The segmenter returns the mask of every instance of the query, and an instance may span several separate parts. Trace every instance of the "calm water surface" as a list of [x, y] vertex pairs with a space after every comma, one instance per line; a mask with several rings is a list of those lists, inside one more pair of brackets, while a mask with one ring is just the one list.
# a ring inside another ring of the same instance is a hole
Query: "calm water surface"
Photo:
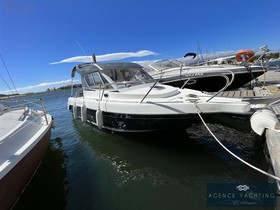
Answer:
[[[52, 130], [52, 135], [49, 148], [41, 165], [28, 187], [16, 205], [14, 209], [97, 209], [101, 210], [118, 209], [161, 209], [207, 209], [207, 183], [267, 183], [267, 178], [235, 160], [222, 149], [207, 132], [203, 125], [198, 124], [184, 131], [171, 131], [163, 133], [124, 135], [101, 131], [90, 125], [72, 119], [71, 113], [67, 109], [67, 98], [71, 95], [69, 90], [30, 96], [26, 98], [42, 98], [47, 110], [55, 119], [56, 128]], [[269, 168], [262, 151], [262, 139], [258, 138], [250, 129], [250, 125], [242, 119], [216, 116], [224, 121], [223, 125], [215, 123], [209, 123], [212, 130], [230, 149], [247, 161], [265, 170]], [[231, 209], [240, 209], [236, 207]]]

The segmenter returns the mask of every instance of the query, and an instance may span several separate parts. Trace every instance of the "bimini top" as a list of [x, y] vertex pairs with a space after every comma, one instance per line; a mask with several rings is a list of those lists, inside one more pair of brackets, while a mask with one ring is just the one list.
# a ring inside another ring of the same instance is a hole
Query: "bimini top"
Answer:
[[97, 63], [99, 64], [93, 63], [88, 63], [76, 65], [72, 70], [71, 77], [74, 77], [76, 71], [82, 76], [86, 74], [92, 73], [97, 71], [119, 69], [142, 69], [142, 66], [138, 64], [134, 63], [126, 62], [116, 62], [112, 63]]

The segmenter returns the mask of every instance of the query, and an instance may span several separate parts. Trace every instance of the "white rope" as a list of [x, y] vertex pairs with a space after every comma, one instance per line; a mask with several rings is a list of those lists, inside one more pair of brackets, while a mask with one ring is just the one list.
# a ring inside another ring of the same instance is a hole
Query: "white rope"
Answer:
[[280, 177], [276, 176], [266, 172], [259, 168], [247, 162], [232, 152], [222, 144], [219, 140], [213, 133], [207, 125], [203, 119], [200, 113], [200, 111], [197, 105], [198, 104], [194, 104], [197, 111], [197, 113], [204, 125], [209, 132], [220, 145], [223, 148], [230, 154], [237, 159], [246, 165], [257, 171], [261, 173], [278, 181], [280, 181]]

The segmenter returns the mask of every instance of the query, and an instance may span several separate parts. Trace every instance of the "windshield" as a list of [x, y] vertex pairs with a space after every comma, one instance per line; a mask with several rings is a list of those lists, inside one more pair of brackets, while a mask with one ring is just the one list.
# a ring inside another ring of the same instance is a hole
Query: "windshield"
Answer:
[[124, 68], [120, 69], [107, 69], [100, 71], [105, 78], [106, 78], [111, 85], [112, 81], [114, 83], [119, 87], [136, 85], [141, 84], [153, 82], [154, 80], [152, 77], [143, 70], [139, 68]]
[[152, 63], [145, 68], [146, 71], [149, 72], [156, 72], [154, 71], [158, 72], [163, 71], [167, 69], [176, 68], [181, 67], [183, 64], [178, 61], [174, 60], [162, 60]]
[[123, 68], [119, 68], [113, 69], [115, 68], [101, 70], [82, 75], [82, 83], [84, 88], [92, 90], [96, 89], [100, 89], [101, 85], [108, 89], [112, 88], [117, 89], [141, 84], [154, 82], [154, 79], [148, 74], [143, 70], [140, 68], [136, 68], [127, 67]]

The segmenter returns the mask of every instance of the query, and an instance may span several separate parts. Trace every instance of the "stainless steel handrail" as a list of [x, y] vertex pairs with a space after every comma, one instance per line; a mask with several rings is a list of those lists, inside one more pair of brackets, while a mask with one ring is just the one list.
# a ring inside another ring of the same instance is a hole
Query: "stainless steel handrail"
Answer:
[[161, 79], [164, 73], [162, 73], [161, 77], [157, 80], [156, 80], [152, 86], [146, 94], [142, 99], [140, 102], [141, 104], [144, 100], [155, 86]]
[[231, 85], [234, 79], [234, 77], [235, 77], [233, 72], [228, 70], [231, 74], [232, 76], [231, 80], [229, 82], [229, 78], [228, 77], [223, 75], [218, 75], [225, 78], [227, 83], [226, 84], [222, 89], [217, 92], [205, 102], [208, 102], [218, 95], [220, 93], [226, 89], [229, 85]]

